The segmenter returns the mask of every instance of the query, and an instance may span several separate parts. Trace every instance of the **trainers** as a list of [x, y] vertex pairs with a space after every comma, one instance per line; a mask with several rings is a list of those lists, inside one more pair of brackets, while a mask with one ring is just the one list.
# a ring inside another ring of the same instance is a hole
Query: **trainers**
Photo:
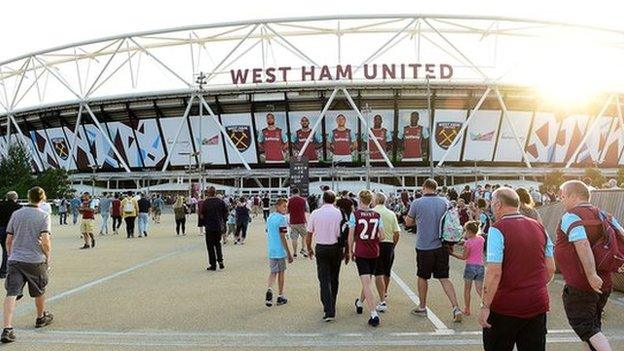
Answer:
[[223, 263], [224, 262], [219, 262], [219, 269], [223, 270], [224, 268], [225, 270], [225, 267]]
[[336, 317], [332, 316], [325, 314], [323, 317], [323, 321], [326, 322], [331, 322], [335, 320], [335, 318]]
[[271, 289], [267, 290], [265, 297], [265, 304], [267, 307], [271, 307], [273, 304], [273, 294]]
[[386, 311], [387, 309], [387, 305], [385, 301], [381, 301], [383, 302], [378, 303], [376, 307], [376, 309], [378, 312], [382, 312], [382, 313]]
[[358, 314], [362, 314], [363, 312], [363, 304], [361, 303], [359, 298], [358, 297], [355, 301], [356, 313]]
[[373, 327], [377, 327], [380, 323], [380, 319], [379, 316], [373, 316], [375, 317], [371, 317], [368, 321], [368, 324]]
[[79, 249], [87, 249], [91, 248], [89, 245], [86, 244], [84, 245]]
[[463, 321], [462, 320], [463, 314], [459, 308], [460, 307], [454, 307], [452, 311], [453, 319], [453, 320], [455, 323], [459, 323]]
[[288, 302], [287, 298], [286, 298], [282, 296], [278, 296], [278, 298], [276, 300], [276, 305], [283, 305], [287, 303]]
[[40, 328], [48, 325], [52, 323], [53, 319], [53, 315], [50, 313], [46, 311], [44, 311], [43, 316], [36, 319], [36, 323], [35, 326], [36, 328]]
[[215, 271], [217, 270], [216, 266], [210, 266], [206, 269], [209, 271]]
[[427, 316], [427, 309], [425, 308], [418, 307], [413, 309], [412, 308], [411, 313], [412, 315], [423, 316]]
[[10, 343], [15, 341], [16, 339], [16, 337], [13, 328], [4, 328], [0, 338], [0, 341], [3, 343]]

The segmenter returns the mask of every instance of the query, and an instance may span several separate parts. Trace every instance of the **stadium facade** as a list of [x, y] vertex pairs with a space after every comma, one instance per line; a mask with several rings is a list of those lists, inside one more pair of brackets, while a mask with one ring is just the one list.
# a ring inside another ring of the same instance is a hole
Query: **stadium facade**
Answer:
[[[77, 182], [95, 179], [109, 187], [128, 187], [128, 181], [155, 183], [187, 180], [189, 166], [213, 181], [231, 185], [282, 187], [287, 180], [289, 160], [303, 155], [310, 160], [312, 178], [359, 179], [367, 173], [366, 154], [370, 152], [369, 175], [380, 182], [408, 187], [433, 174], [459, 183], [481, 178], [512, 179], [539, 178], [554, 168], [579, 176], [585, 167], [599, 167], [610, 176], [624, 163], [624, 126], [619, 92], [624, 90], [624, 71], [612, 62], [622, 62], [624, 32], [571, 24], [506, 18], [423, 15], [383, 15], [280, 19], [218, 24], [121, 35], [44, 50], [0, 63], [0, 152], [4, 157], [10, 143], [22, 143], [31, 151], [33, 171], [66, 167]], [[546, 98], [535, 82], [541, 79], [585, 85], [598, 75], [601, 83], [578, 104], [573, 101], [562, 104]], [[588, 51], [592, 61], [581, 67], [548, 58], [566, 49], [565, 41], [574, 41], [575, 49]], [[551, 74], [566, 68], [562, 75]]]

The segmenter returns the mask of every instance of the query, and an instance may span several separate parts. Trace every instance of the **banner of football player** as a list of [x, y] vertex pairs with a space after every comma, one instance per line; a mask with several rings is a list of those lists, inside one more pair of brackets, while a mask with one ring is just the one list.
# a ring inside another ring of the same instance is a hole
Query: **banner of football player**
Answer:
[[422, 161], [427, 159], [429, 154], [430, 126], [430, 118], [428, 109], [401, 109], [399, 112], [399, 123], [397, 133], [397, 159], [400, 161]]
[[[170, 164], [173, 166], [189, 166], [189, 160], [192, 165], [196, 164], [195, 158], [188, 156], [194, 152], [193, 145], [192, 145], [187, 121], [182, 117], [161, 118], [160, 120], [162, 131], [166, 142], [165, 142], [170, 158]], [[175, 136], [181, 124], [182, 124], [182, 128], [176, 143], [175, 141]]]
[[288, 160], [288, 133], [285, 112], [255, 112], [254, 114], [256, 129], [256, 135], [259, 154], [261, 163], [282, 163]]
[[[394, 125], [394, 110], [374, 110], [368, 114], [362, 114], [366, 119], [368, 115], [371, 130], [375, 136], [382, 149], [390, 160], [392, 160], [392, 148]], [[371, 161], [384, 161], [383, 154], [371, 138], [370, 140], [364, 124], [362, 124], [362, 139], [364, 142], [362, 146], [363, 152], [366, 147], [365, 141], [368, 141], [370, 149], [370, 157]]]
[[247, 163], [257, 163], [256, 144], [254, 138], [255, 138], [250, 113], [242, 113], [238, 114], [225, 114], [221, 115], [222, 124], [225, 128], [228, 135], [237, 149], [234, 150], [230, 144], [226, 142], [226, 146], [228, 158], [230, 164], [240, 164], [242, 163], [236, 152], [236, 151], [240, 152]]
[[[498, 143], [495, 152], [495, 162], [521, 162], [523, 159], [522, 151], [518, 146], [513, 132], [508, 122], [501, 120], [500, 134], [498, 136]], [[525, 148], [527, 138], [533, 116], [533, 112], [515, 111], [508, 111], [506, 118], [513, 126], [518, 135], [522, 149]]]
[[334, 162], [353, 162], [358, 160], [358, 118], [356, 113], [351, 110], [343, 110], [341, 111], [336, 110], [327, 112], [325, 118], [327, 154], [328, 158]]
[[[291, 132], [290, 136], [290, 140], [292, 147], [292, 151], [294, 156], [298, 155], [316, 122], [317, 122], [320, 111], [291, 111], [289, 114]], [[322, 124], [320, 124], [310, 142], [304, 153], [304, 155], [308, 158], [308, 162], [316, 162], [323, 157], [323, 152], [322, 148], [323, 144], [322, 129]]]
[[501, 111], [497, 110], [479, 110], [475, 112], [466, 132], [463, 161], [484, 161], [491, 162], [493, 157], [494, 149], [498, 133], [499, 124], [501, 121]]
[[589, 119], [589, 115], [570, 115], [563, 119], [563, 120], [558, 133], [554, 161], [556, 163], [565, 163], [570, 160], [581, 141], [586, 130], [587, 124]]
[[446, 152], [450, 149], [449, 153], [444, 162], [450, 161], [451, 162], [460, 160], [460, 154], [462, 147], [463, 136], [465, 138], [465, 132], [461, 139], [456, 140], [460, 130], [465, 122], [467, 117], [467, 110], [443, 109], [436, 110], [434, 115], [433, 138], [434, 138], [432, 154], [434, 161], [439, 161]]
[[200, 130], [200, 116], [191, 116], [190, 121], [193, 134], [193, 137], [196, 149], [199, 150], [201, 144], [201, 149], [202, 153], [200, 161], [207, 165], [211, 164], [220, 165], [225, 164], [225, 156], [222, 141], [222, 135], [220, 130], [211, 115], [203, 115], [201, 123], [201, 133]]

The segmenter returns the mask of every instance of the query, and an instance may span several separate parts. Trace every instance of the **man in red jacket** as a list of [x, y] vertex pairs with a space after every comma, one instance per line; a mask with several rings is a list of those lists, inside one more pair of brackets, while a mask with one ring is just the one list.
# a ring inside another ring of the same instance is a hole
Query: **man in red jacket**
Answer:
[[516, 345], [519, 351], [539, 351], [546, 349], [546, 314], [549, 309], [549, 298], [547, 286], [554, 276], [555, 268], [553, 256], [553, 245], [543, 226], [536, 221], [518, 213], [519, 197], [513, 189], [502, 187], [495, 191], [492, 198], [491, 207], [497, 220], [488, 230], [487, 261], [479, 323], [483, 328], [484, 351], [512, 351]]
[[[590, 204], [590, 192], [588, 186], [582, 182], [574, 180], [566, 182], [560, 186], [560, 195], [561, 201], [566, 211], [562, 217], [557, 233], [557, 237], [555, 249], [555, 257], [566, 284], [563, 293], [563, 302], [565, 311], [570, 324], [582, 341], [586, 342], [590, 350], [608, 351], [612, 350], [610, 344], [601, 330], [601, 323], [602, 313], [612, 289], [612, 278], [610, 272], [597, 272], [592, 247], [603, 234], [602, 223], [598, 216], [599, 209]], [[624, 233], [622, 227], [615, 219], [613, 223], [620, 233]], [[587, 225], [584, 221], [593, 221], [595, 225]]]

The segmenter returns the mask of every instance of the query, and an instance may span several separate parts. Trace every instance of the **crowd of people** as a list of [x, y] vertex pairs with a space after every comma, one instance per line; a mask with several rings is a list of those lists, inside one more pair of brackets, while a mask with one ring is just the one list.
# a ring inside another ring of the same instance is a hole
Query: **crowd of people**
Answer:
[[[357, 195], [346, 191], [336, 194], [326, 186], [320, 194], [303, 198], [295, 187], [288, 198], [271, 199], [267, 193], [248, 197], [223, 196], [210, 186], [201, 197], [190, 200], [178, 195], [173, 202], [176, 235], [187, 235], [186, 218], [196, 212], [198, 233], [205, 236], [209, 272], [225, 268], [222, 246], [232, 241], [235, 245], [245, 245], [249, 223], [261, 214], [265, 225], [268, 266], [267, 289], [263, 299], [267, 308], [287, 304], [285, 274], [288, 266], [300, 255], [315, 261], [324, 321], [331, 322], [337, 318], [336, 308], [342, 263], [355, 263], [361, 285], [360, 295], [354, 297], [353, 307], [356, 314], [363, 314], [365, 307], [369, 315], [367, 322], [372, 328], [381, 325], [381, 314], [389, 309], [388, 287], [391, 281], [396, 246], [403, 233], [416, 233], [415, 248], [417, 285], [420, 304], [410, 312], [417, 316], [428, 316], [429, 284], [432, 278], [439, 281], [449, 302], [452, 319], [458, 323], [471, 314], [471, 300], [473, 285], [481, 304], [476, 318], [483, 329], [484, 350], [545, 350], [548, 314], [551, 305], [548, 287], [558, 266], [564, 279], [563, 304], [570, 325], [590, 350], [612, 350], [602, 330], [601, 315], [612, 288], [611, 273], [618, 267], [613, 258], [596, 258], [592, 248], [607, 232], [622, 240], [624, 230], [616, 220], [590, 204], [590, 187], [581, 181], [566, 181], [551, 200], [547, 190], [548, 202], [561, 201], [566, 211], [562, 218], [553, 243], [543, 226], [535, 207], [545, 203], [545, 198], [538, 190], [486, 184], [472, 189], [468, 186], [458, 192], [451, 188], [439, 187], [433, 179], [427, 179], [419, 191], [394, 194], [361, 190]], [[42, 327], [52, 323], [53, 315], [45, 310], [45, 290], [48, 279], [47, 272], [51, 257], [51, 218], [43, 189], [36, 187], [28, 192], [28, 206], [20, 207], [15, 192], [9, 192], [0, 204], [0, 233], [3, 255], [0, 277], [5, 279], [4, 327], [0, 340], [7, 343], [16, 340], [12, 324], [12, 313], [26, 283], [37, 307], [36, 327]], [[97, 231], [101, 235], [117, 234], [123, 219], [126, 225], [126, 238], [148, 237], [150, 222], [159, 223], [166, 202], [159, 196], [150, 197], [146, 194], [103, 194], [97, 199], [84, 192], [79, 198], [63, 199], [58, 203], [59, 225], [66, 225], [68, 213], [72, 215], [74, 224], [79, 224], [84, 243], [82, 249], [95, 248]], [[450, 257], [465, 261], [463, 303], [461, 308], [450, 274]], [[440, 225], [454, 216], [464, 231], [461, 242], [446, 242]], [[95, 218], [101, 216], [101, 225], [96, 229]]]

